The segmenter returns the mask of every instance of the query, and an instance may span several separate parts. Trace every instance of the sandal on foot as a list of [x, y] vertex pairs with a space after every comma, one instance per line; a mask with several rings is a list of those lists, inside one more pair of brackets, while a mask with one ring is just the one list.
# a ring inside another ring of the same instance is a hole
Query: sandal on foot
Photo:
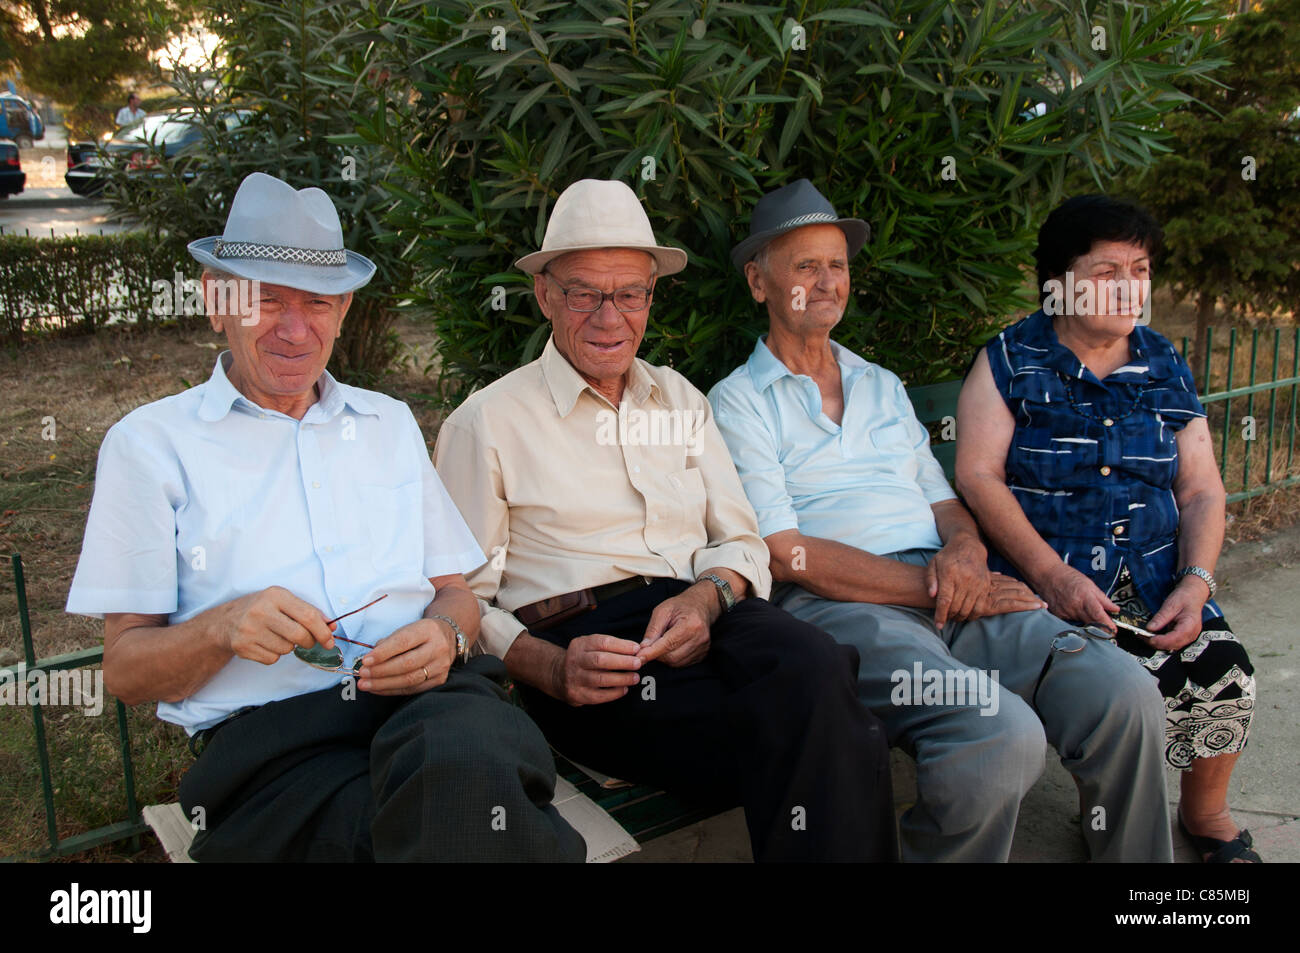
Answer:
[[1261, 857], [1252, 849], [1253, 841], [1248, 830], [1243, 829], [1230, 841], [1192, 834], [1188, 829], [1179, 814], [1178, 823], [1180, 830], [1200, 855], [1204, 863], [1230, 863], [1239, 858], [1245, 862], [1262, 863]]

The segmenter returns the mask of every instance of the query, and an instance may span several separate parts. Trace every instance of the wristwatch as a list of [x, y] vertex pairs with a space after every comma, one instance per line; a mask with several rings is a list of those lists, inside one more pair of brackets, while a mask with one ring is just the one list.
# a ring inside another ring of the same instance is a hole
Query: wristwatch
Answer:
[[699, 575], [696, 581], [707, 580], [713, 583], [716, 588], [723, 614], [728, 611], [737, 603], [729, 583], [713, 572], [706, 572]]
[[1217, 585], [1211, 573], [1202, 567], [1196, 566], [1189, 566], [1178, 572], [1178, 579], [1188, 575], [1194, 575], [1202, 579], [1208, 585], [1210, 592], [1209, 597], [1213, 599], [1217, 591]]
[[433, 620], [440, 620], [446, 622], [452, 629], [455, 635], [456, 649], [456, 659], [463, 664], [468, 661], [468, 643], [461, 629], [454, 619], [448, 616], [439, 614], [429, 617]]

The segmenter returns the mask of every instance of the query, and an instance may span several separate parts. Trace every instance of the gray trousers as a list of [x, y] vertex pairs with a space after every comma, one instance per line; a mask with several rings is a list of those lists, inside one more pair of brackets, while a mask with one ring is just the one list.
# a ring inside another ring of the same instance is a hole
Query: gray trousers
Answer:
[[[1172, 848], [1163, 758], [1165, 708], [1155, 679], [1114, 643], [1093, 639], [1077, 654], [1056, 653], [1040, 687], [1037, 683], [1053, 639], [1069, 626], [1042, 609], [949, 624], [938, 630], [928, 609], [827, 600], [791, 584], [774, 590], [771, 602], [860, 651], [859, 698], [886, 726], [891, 746], [900, 746], [916, 759], [918, 799], [899, 822], [904, 861], [1004, 861], [1008, 858], [1021, 799], [1043, 771], [1046, 740], [1054, 746], [1081, 791], [1083, 833], [1093, 861], [1171, 862]], [[890, 555], [911, 565], [926, 565], [934, 550], [910, 550]], [[1030, 706], [1037, 686], [1038, 715]]]

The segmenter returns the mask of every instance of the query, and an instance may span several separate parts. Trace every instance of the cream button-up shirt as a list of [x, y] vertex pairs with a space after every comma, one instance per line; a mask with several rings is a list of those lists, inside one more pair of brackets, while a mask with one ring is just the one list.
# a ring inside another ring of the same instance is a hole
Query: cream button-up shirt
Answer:
[[754, 596], [767, 597], [771, 586], [768, 553], [730, 456], [704, 396], [676, 371], [634, 360], [619, 408], [597, 394], [557, 350], [551, 339], [538, 359], [473, 394], [441, 425], [433, 457], [438, 474], [489, 560], [466, 578], [484, 606], [480, 645], [502, 658], [525, 627], [511, 612], [539, 600], [640, 575], [693, 582], [704, 571], [730, 568], [751, 582]]

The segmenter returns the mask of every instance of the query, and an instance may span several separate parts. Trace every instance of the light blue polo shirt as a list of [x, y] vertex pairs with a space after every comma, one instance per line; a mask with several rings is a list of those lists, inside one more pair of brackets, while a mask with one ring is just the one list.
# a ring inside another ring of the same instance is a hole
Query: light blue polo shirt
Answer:
[[795, 375], [758, 340], [748, 361], [713, 387], [708, 396], [718, 426], [729, 448], [764, 537], [793, 528], [807, 536], [833, 540], [879, 555], [915, 548], [939, 549], [942, 545], [930, 505], [956, 497], [929, 448], [929, 435], [917, 418], [900, 379], [890, 371], [869, 362], [832, 341], [830, 345], [840, 367], [844, 401], [842, 425], [824, 415], [818, 385], [807, 375]]

